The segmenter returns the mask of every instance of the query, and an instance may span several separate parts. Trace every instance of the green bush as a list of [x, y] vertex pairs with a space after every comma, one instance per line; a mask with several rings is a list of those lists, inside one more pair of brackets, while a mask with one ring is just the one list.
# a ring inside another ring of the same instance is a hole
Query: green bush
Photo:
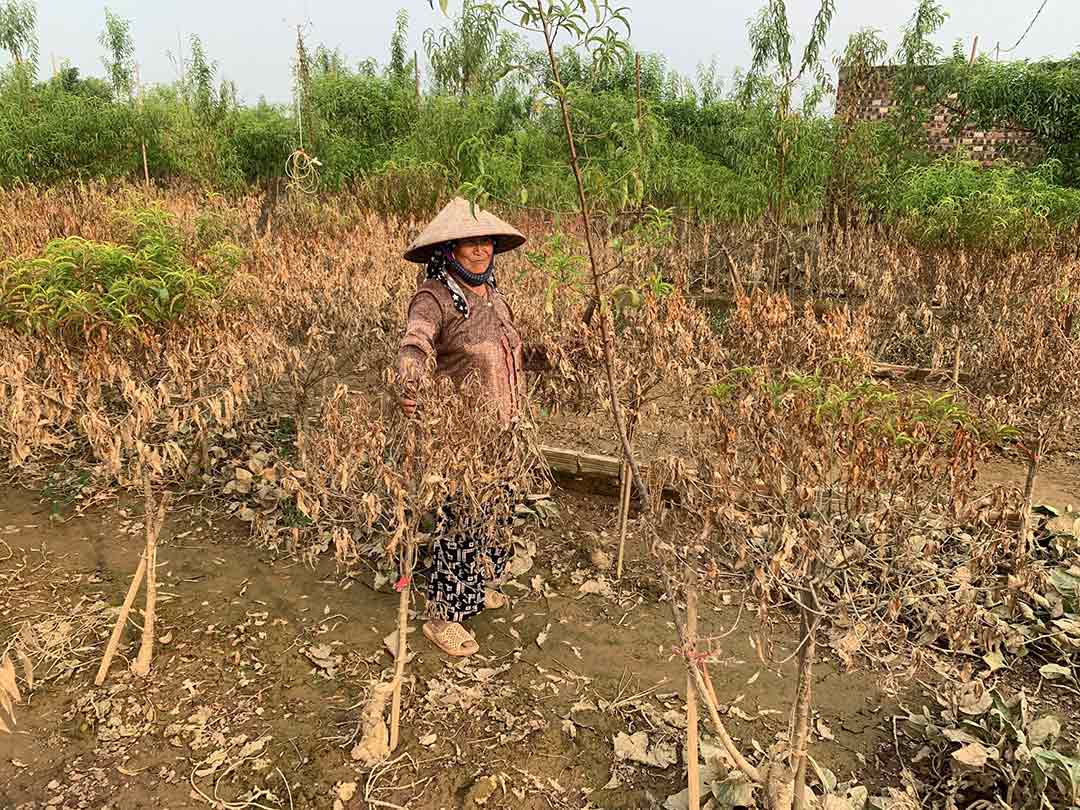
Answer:
[[1080, 191], [1055, 184], [1056, 162], [1049, 161], [1030, 171], [1009, 165], [982, 168], [974, 161], [960, 161], [945, 157], [927, 166], [911, 167], [899, 178], [886, 203], [888, 215], [914, 239], [925, 244], [958, 244], [966, 247], [1005, 250], [1048, 244], [1059, 233], [1075, 228], [1080, 221]]
[[125, 244], [97, 243], [73, 236], [51, 241], [39, 256], [27, 259], [8, 259], [0, 267], [0, 324], [33, 333], [48, 332], [73, 333], [100, 325], [111, 325], [127, 330], [171, 323], [198, 306], [220, 296], [231, 273], [242, 259], [239, 249], [227, 243], [216, 243], [192, 262], [186, 257], [182, 237], [169, 214], [158, 207], [125, 211], [121, 216], [126, 232]]

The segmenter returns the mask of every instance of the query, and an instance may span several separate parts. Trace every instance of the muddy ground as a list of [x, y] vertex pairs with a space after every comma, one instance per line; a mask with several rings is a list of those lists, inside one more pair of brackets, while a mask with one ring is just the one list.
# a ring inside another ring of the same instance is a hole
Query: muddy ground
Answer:
[[[394, 662], [383, 640], [394, 629], [398, 599], [391, 589], [374, 590], [370, 577], [344, 578], [329, 559], [313, 567], [251, 547], [242, 524], [225, 523], [195, 502], [178, 503], [169, 513], [159, 556], [158, 644], [151, 677], [139, 680], [126, 669], [139, 644], [135, 612], [104, 686], [92, 687], [101, 652], [143, 546], [141, 513], [116, 503], [96, 506], [86, 516], [54, 515], [36, 491], [0, 490], [0, 646], [26, 621], [37, 629], [36, 682], [29, 705], [17, 706], [17, 734], [0, 737], [0, 808], [120, 808], [217, 806], [224, 808], [379, 807], [653, 808], [684, 786], [685, 669], [672, 649], [675, 637], [670, 611], [639, 539], [631, 536], [628, 572], [618, 583], [593, 565], [592, 549], [611, 546], [614, 501], [557, 489], [560, 516], [538, 532], [535, 565], [508, 587], [511, 608], [482, 615], [472, 625], [483, 650], [469, 661], [451, 660], [434, 650], [417, 631], [405, 694], [402, 743], [387, 763], [368, 772], [349, 756], [358, 734], [358, 716], [372, 682], [388, 678]], [[890, 719], [901, 704], [910, 709], [930, 700], [929, 675], [903, 680], [904, 661], [847, 673], [826, 651], [816, 673], [814, 758], [841, 778], [879, 787], [899, 771]], [[747, 640], [755, 617], [739, 608], [742, 586], [736, 581], [702, 617], [702, 635], [730, 633], [719, 643], [723, 661], [711, 669], [728, 721], [744, 746], [767, 747], [783, 728], [793, 683], [788, 666], [774, 672], [760, 665]], [[1043, 474], [1036, 500], [1080, 503], [1074, 469]], [[615, 739], [645, 731], [644, 762], [616, 759]], [[986, 472], [994, 480], [1019, 477], [1018, 467], [1000, 463]], [[779, 627], [777, 660], [791, 644], [791, 631]]]

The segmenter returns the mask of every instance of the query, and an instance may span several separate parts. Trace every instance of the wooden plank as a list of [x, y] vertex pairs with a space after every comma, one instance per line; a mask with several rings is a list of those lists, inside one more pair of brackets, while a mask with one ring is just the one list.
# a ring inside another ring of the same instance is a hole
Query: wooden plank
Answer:
[[611, 456], [592, 454], [581, 451], [542, 445], [540, 449], [546, 460], [554, 472], [572, 476], [585, 476], [605, 478], [619, 478], [620, 458]]

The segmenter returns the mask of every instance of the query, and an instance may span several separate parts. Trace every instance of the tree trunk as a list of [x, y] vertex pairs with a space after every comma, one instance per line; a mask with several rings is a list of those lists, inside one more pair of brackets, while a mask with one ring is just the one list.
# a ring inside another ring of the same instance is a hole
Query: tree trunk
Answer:
[[1028, 467], [1021, 510], [1020, 521], [1018, 557], [1027, 553], [1030, 546], [1029, 538], [1032, 507], [1033, 489], [1041, 459], [1043, 442], [1041, 435], [1037, 440], [1034, 448], [1028, 448]]
[[696, 652], [697, 618], [697, 596], [695, 576], [692, 568], [688, 565], [686, 570], [687, 610], [687, 647], [685, 652], [688, 671], [687, 680], [687, 732], [688, 810], [700, 810], [701, 792], [701, 784], [699, 768], [698, 735], [699, 737], [696, 686], [693, 673], [697, 669]]
[[807, 751], [810, 733], [810, 718], [812, 702], [812, 685], [813, 667], [816, 651], [815, 633], [819, 609], [815, 589], [812, 584], [802, 590], [800, 597], [803, 603], [800, 608], [800, 641], [802, 645], [798, 659], [797, 685], [790, 737], [792, 764], [794, 771], [793, 810], [803, 810], [808, 807], [806, 791], [806, 777]]
[[[565, 135], [570, 155], [570, 162], [576, 183], [591, 273], [595, 306], [600, 318], [601, 339], [603, 344], [605, 373], [607, 379], [610, 404], [623, 455], [632, 472], [634, 482], [644, 503], [648, 503], [647, 490], [639, 468], [633, 456], [614, 377], [614, 350], [606, 313], [603, 305], [600, 281], [600, 272], [592, 240], [592, 231], [587, 201], [579, 163], [565, 93], [558, 96]], [[557, 86], [562, 86], [549, 23], [543, 0], [537, 0], [537, 9], [541, 20], [550, 67]]]

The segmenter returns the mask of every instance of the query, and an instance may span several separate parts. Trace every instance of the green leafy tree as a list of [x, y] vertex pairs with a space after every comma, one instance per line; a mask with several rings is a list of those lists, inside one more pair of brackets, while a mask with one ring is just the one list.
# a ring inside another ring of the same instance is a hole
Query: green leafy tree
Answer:
[[744, 85], [744, 92], [748, 100], [763, 88], [769, 88], [774, 93], [775, 119], [776, 180], [770, 208], [776, 229], [776, 242], [772, 283], [775, 288], [778, 279], [787, 192], [787, 162], [792, 143], [797, 136], [800, 120], [790, 116], [793, 91], [805, 77], [813, 81], [803, 100], [803, 117], [811, 116], [831, 85], [822, 60], [825, 40], [835, 12], [835, 0], [821, 0], [797, 69], [792, 56], [792, 37], [784, 0], [769, 0], [749, 26], [752, 61]]
[[524, 59], [520, 38], [512, 33], [499, 31], [500, 16], [496, 8], [488, 4], [465, 0], [460, 15], [453, 19], [450, 25], [439, 30], [427, 29], [422, 37], [429, 64], [436, 91], [464, 96], [494, 92], [498, 84], [516, 71], [523, 69]]
[[1047, 157], [1061, 163], [1061, 182], [1071, 186], [1080, 186], [1080, 56], [1075, 55], [1063, 60], [996, 62], [983, 57], [970, 65], [966, 59], [953, 59], [947, 64], [943, 81], [957, 96], [956, 105], [968, 112], [968, 117], [978, 128], [1018, 127], [1030, 132]]
[[134, 62], [135, 48], [129, 20], [119, 17], [106, 7], [105, 14], [105, 28], [99, 37], [99, 43], [107, 50], [103, 60], [108, 78], [112, 86], [114, 99], [119, 102], [130, 100], [134, 85]]
[[830, 223], [838, 220], [845, 221], [856, 207], [859, 188], [865, 186], [874, 173], [878, 159], [873, 138], [868, 138], [868, 128], [859, 119], [858, 101], [868, 93], [877, 67], [884, 61], [889, 47], [877, 29], [865, 28], [851, 35], [843, 52], [837, 57], [838, 83], [834, 138], [829, 180], [825, 200], [825, 215]]
[[187, 79], [186, 94], [190, 105], [197, 119], [208, 125], [218, 118], [217, 94], [213, 86], [217, 70], [217, 64], [209, 60], [199, 36], [193, 33], [190, 38], [191, 55], [188, 61], [186, 75]]
[[408, 13], [404, 8], [397, 12], [395, 23], [395, 28], [390, 41], [390, 56], [387, 71], [388, 77], [395, 82], [402, 83], [412, 80], [412, 71], [407, 51], [407, 44], [409, 21]]
[[31, 70], [31, 74], [36, 70], [39, 51], [36, 32], [37, 12], [35, 3], [30, 0], [5, 0], [0, 6], [0, 47], [7, 51], [15, 64], [20, 66], [27, 65]]
[[942, 60], [942, 50], [930, 39], [944, 23], [948, 15], [937, 0], [919, 0], [914, 14], [903, 30], [901, 42], [895, 58], [897, 66], [893, 87], [894, 105], [890, 113], [890, 122], [896, 138], [891, 148], [895, 159], [908, 160], [925, 155], [926, 138], [923, 127], [932, 109], [940, 103], [946, 90], [945, 76], [939, 66]]

